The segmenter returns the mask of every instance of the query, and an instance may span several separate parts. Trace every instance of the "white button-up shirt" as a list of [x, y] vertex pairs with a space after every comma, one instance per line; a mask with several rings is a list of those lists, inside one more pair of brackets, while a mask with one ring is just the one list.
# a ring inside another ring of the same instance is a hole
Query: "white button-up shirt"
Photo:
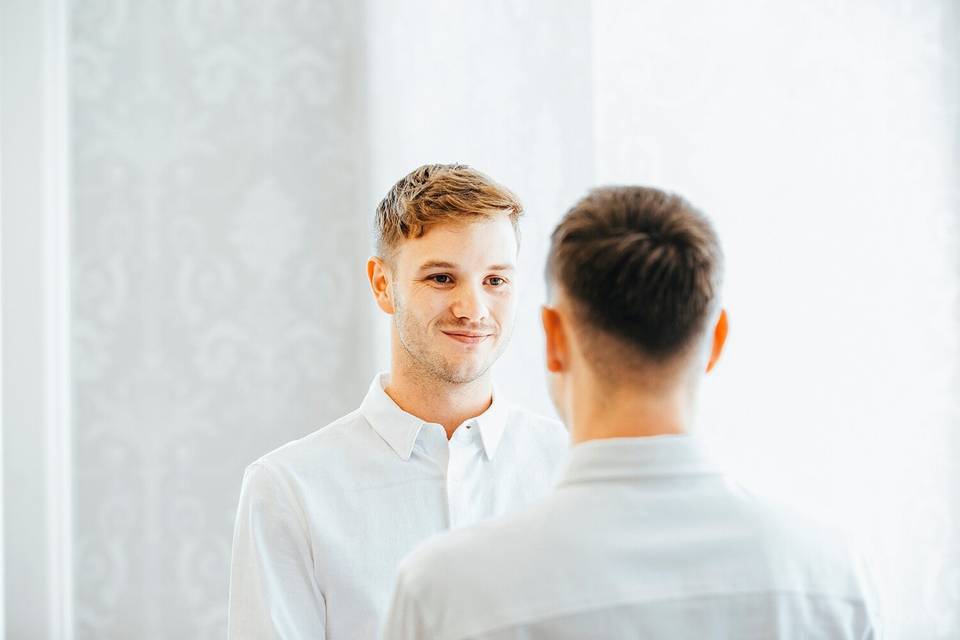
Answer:
[[858, 566], [839, 538], [793, 515], [754, 498], [729, 483], [689, 436], [596, 440], [574, 446], [564, 478], [552, 495], [523, 513], [448, 534], [426, 543], [402, 563], [383, 637], [389, 640], [626, 639], [845, 639], [868, 640], [880, 635]]
[[567, 452], [568, 435], [560, 423], [513, 408], [495, 399], [487, 411], [457, 427], [449, 441], [442, 426], [425, 422], [401, 410], [384, 392], [384, 375], [375, 378], [360, 408], [314, 433], [271, 452], [249, 466], [244, 477], [234, 535], [229, 608], [230, 639], [361, 640], [376, 637], [401, 558], [423, 540], [436, 533], [513, 511], [550, 492]]

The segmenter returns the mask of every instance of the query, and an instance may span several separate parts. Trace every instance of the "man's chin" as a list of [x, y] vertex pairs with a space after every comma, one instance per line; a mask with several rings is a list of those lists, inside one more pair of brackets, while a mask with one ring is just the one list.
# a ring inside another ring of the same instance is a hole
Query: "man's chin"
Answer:
[[468, 384], [474, 382], [483, 376], [486, 370], [480, 371], [473, 370], [465, 371], [457, 370], [455, 371], [447, 371], [444, 375], [444, 380], [449, 383], [454, 384]]
[[490, 364], [484, 363], [465, 363], [459, 366], [448, 364], [441, 368], [441, 376], [446, 382], [454, 384], [466, 384], [471, 383], [482, 377], [490, 369]]

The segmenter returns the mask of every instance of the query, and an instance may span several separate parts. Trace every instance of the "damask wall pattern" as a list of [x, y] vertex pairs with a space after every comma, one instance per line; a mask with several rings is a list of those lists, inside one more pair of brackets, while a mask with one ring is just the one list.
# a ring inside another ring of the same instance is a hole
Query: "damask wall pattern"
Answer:
[[309, 432], [355, 407], [367, 384], [372, 361], [362, 269], [367, 250], [361, 86], [362, 2], [334, 1], [77, 0], [71, 4], [72, 146], [74, 208], [73, 288], [76, 508], [76, 629], [78, 638], [224, 638], [226, 598], [233, 520], [243, 467], [264, 452]]

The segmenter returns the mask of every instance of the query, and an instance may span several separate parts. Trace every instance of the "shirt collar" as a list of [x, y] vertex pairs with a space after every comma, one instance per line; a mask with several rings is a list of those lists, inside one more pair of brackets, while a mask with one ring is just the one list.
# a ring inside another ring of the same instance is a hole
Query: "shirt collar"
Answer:
[[360, 410], [363, 415], [371, 426], [402, 459], [406, 460], [410, 458], [416, 439], [423, 425], [424, 421], [402, 410], [386, 393], [384, 389], [384, 383], [388, 374], [382, 373], [375, 376], [361, 405]]
[[488, 459], [492, 459], [497, 451], [507, 424], [509, 412], [509, 407], [502, 399], [498, 400], [498, 391], [494, 385], [491, 404], [484, 413], [474, 419], [477, 423], [484, 449]]
[[[423, 426], [426, 422], [400, 408], [385, 392], [384, 387], [387, 377], [387, 373], [379, 373], [372, 381], [360, 408], [361, 413], [372, 427], [403, 460], [409, 460], [417, 438]], [[492, 459], [502, 439], [510, 408], [502, 401], [497, 400], [498, 395], [495, 387], [490, 407], [482, 414], [472, 419], [477, 424], [484, 449], [488, 458]]]
[[559, 485], [574, 484], [585, 482], [625, 480], [663, 476], [711, 475], [720, 473], [720, 468], [712, 462], [698, 439], [689, 435], [661, 435], [663, 436], [613, 438], [592, 440], [577, 444], [571, 450], [569, 462]]

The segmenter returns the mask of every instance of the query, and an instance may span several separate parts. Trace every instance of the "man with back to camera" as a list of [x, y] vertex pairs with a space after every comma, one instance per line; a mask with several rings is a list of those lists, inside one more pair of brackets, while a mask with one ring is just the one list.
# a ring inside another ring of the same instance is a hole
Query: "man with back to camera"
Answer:
[[427, 536], [514, 510], [547, 493], [567, 449], [568, 435], [560, 423], [506, 406], [493, 391], [490, 368], [507, 346], [514, 322], [517, 298], [518, 219], [523, 208], [513, 194], [486, 176], [463, 165], [425, 165], [400, 180], [379, 204], [376, 214], [377, 255], [367, 262], [367, 275], [378, 307], [392, 316], [390, 372], [375, 377], [359, 409], [304, 438], [285, 445], [254, 462], [245, 471], [233, 543], [228, 632], [231, 639], [256, 638], [359, 640], [376, 637], [399, 560]]
[[821, 638], [866, 640], [880, 635], [858, 566], [839, 539], [804, 520], [744, 493], [727, 480], [690, 435], [699, 382], [717, 363], [727, 335], [727, 317], [718, 304], [723, 255], [711, 224], [680, 197], [649, 188], [620, 187], [595, 189], [571, 209], [553, 233], [547, 268], [550, 302], [542, 312], [552, 399], [571, 433], [573, 445], [566, 470], [553, 494], [522, 513], [447, 534], [422, 546], [402, 563], [383, 634], [386, 640], [651, 638], [676, 640]]

